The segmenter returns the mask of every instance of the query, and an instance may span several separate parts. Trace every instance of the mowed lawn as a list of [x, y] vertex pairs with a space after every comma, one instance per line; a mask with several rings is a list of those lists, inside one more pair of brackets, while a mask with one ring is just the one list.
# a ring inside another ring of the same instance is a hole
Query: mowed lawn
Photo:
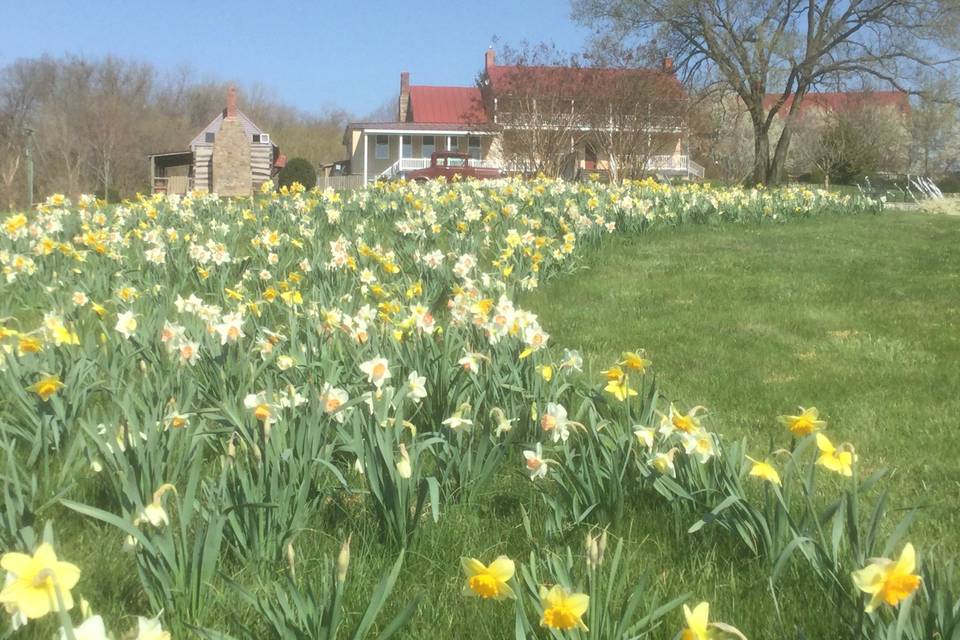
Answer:
[[[854, 443], [865, 473], [887, 467], [893, 509], [922, 507], [910, 537], [924, 553], [954, 559], [960, 549], [960, 228], [960, 217], [889, 211], [878, 217], [834, 217], [806, 220], [784, 225], [697, 227], [658, 230], [638, 236], [613, 236], [585, 261], [583, 272], [548, 284], [521, 302], [540, 315], [554, 345], [580, 349], [586, 359], [585, 374], [597, 375], [628, 348], [646, 348], [663, 391], [682, 408], [700, 404], [709, 408], [708, 427], [731, 439], [746, 436], [757, 454], [790, 441], [775, 416], [794, 412], [798, 405], [818, 407], [834, 440]], [[898, 520], [901, 514], [892, 509], [887, 519]]]

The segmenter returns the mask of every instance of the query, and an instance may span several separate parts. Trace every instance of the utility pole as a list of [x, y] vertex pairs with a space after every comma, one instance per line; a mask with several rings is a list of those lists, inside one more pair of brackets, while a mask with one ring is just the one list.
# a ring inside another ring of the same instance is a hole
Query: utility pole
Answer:
[[31, 127], [25, 125], [24, 130], [26, 137], [25, 151], [26, 167], [27, 197], [28, 209], [32, 209], [34, 192], [34, 172], [32, 152], [32, 138], [34, 131]]

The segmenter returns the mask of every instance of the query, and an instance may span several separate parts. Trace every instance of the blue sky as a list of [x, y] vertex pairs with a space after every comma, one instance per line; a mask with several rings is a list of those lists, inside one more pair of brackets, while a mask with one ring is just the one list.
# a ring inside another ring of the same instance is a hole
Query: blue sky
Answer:
[[504, 44], [549, 41], [566, 51], [580, 51], [590, 32], [571, 22], [568, 0], [417, 0], [401, 2], [361, 1], [214, 2], [205, 0], [149, 2], [145, 0], [112, 1], [104, 0], [0, 0], [0, 66], [20, 57], [69, 54], [98, 57], [109, 53], [153, 64], [163, 72], [188, 64], [200, 79], [213, 78], [235, 81], [242, 87], [260, 82], [275, 92], [279, 99], [311, 113], [336, 105], [362, 116], [397, 93], [400, 70], [410, 70], [412, 84], [470, 85], [483, 64], [483, 54], [496, 35]]

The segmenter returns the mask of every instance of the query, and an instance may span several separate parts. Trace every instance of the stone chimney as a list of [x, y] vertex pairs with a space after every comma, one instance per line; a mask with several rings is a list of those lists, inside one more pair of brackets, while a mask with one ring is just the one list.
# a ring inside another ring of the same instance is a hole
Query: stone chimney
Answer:
[[662, 72], [669, 74], [673, 74], [674, 72], [673, 58], [671, 56], [667, 56], [663, 58], [662, 65]]
[[237, 114], [237, 90], [235, 85], [230, 85], [227, 91], [226, 114], [226, 118], [236, 118]]
[[489, 70], [496, 66], [495, 59], [495, 53], [492, 48], [488, 48], [488, 49], [485, 53], [485, 71], [489, 72]]
[[231, 85], [227, 92], [226, 114], [215, 137], [211, 162], [213, 191], [221, 196], [236, 197], [246, 197], [252, 194], [251, 140], [238, 116], [237, 105], [237, 91], [235, 86]]
[[409, 103], [410, 85], [409, 81], [410, 75], [406, 70], [400, 73], [400, 90], [398, 104], [398, 122], [406, 122], [409, 108]]

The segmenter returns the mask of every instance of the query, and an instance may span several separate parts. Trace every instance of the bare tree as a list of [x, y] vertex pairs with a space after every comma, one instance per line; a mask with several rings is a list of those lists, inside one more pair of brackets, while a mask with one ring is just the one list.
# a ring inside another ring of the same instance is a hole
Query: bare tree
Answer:
[[795, 119], [795, 139], [788, 165], [797, 173], [806, 173], [814, 169], [823, 175], [825, 187], [829, 187], [831, 180], [844, 182], [877, 172], [902, 173], [907, 168], [910, 137], [906, 115], [895, 107], [875, 104], [868, 93], [850, 95], [848, 99], [828, 106], [807, 109]]
[[0, 81], [0, 174], [8, 206], [12, 209], [16, 200], [15, 187], [15, 180], [24, 157], [27, 140], [27, 129], [35, 126], [34, 118], [37, 107], [49, 92], [54, 72], [52, 62], [46, 58], [33, 61], [19, 61], [3, 70], [3, 77]]
[[678, 137], [682, 132], [686, 106], [685, 94], [670, 70], [656, 71], [645, 69], [622, 69], [612, 68], [591, 75], [584, 88], [590, 97], [584, 115], [590, 130], [589, 138], [609, 161], [608, 166], [611, 180], [640, 177], [649, 172], [654, 156], [673, 153], [676, 149]]
[[954, 168], [958, 157], [957, 149], [960, 144], [960, 109], [958, 109], [958, 96], [960, 88], [956, 79], [944, 75], [937, 77], [923, 77], [922, 88], [917, 104], [912, 112], [913, 138], [916, 170], [926, 176], [942, 174]]
[[[609, 41], [637, 38], [648, 41], [656, 37], [662, 47], [673, 54], [688, 77], [698, 76], [723, 83], [743, 101], [753, 127], [754, 149], [753, 182], [779, 183], [793, 132], [793, 122], [807, 94], [823, 80], [857, 75], [874, 77], [896, 88], [909, 90], [917, 67], [939, 66], [956, 59], [960, 5], [954, 0], [640, 0], [573, 0], [575, 18], [594, 27]], [[771, 129], [779, 112], [786, 108], [788, 116], [771, 149]], [[768, 107], [764, 100], [771, 91], [778, 97]]]

